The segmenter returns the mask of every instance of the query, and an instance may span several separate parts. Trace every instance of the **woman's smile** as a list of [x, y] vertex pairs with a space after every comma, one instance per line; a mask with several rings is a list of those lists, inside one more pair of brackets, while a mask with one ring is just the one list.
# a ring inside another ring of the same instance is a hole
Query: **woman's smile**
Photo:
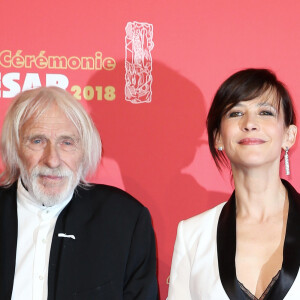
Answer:
[[243, 138], [245, 139], [241, 139], [238, 143], [238, 144], [243, 145], [259, 145], [264, 143], [267, 141], [257, 138]]

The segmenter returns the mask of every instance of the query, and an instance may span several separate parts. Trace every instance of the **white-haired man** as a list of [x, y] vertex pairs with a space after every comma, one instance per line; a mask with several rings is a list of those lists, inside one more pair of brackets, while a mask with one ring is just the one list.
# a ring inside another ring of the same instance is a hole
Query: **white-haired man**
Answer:
[[14, 100], [4, 120], [1, 139], [1, 153], [4, 169], [1, 176], [0, 203], [0, 299], [26, 299], [43, 300], [96, 299], [113, 300], [130, 299], [149, 300], [158, 298], [156, 274], [156, 255], [154, 235], [148, 210], [132, 197], [123, 191], [110, 186], [89, 184], [85, 181], [86, 175], [94, 171], [101, 156], [101, 144], [99, 135], [91, 119], [76, 99], [66, 91], [55, 87], [44, 87], [22, 92]]

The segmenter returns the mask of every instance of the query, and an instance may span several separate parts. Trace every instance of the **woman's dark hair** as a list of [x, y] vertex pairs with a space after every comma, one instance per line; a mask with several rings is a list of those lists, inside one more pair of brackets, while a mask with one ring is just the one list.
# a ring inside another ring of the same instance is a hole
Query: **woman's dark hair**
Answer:
[[261, 96], [266, 92], [270, 92], [274, 97], [279, 110], [282, 107], [284, 114], [284, 120], [286, 127], [296, 122], [294, 110], [291, 98], [284, 84], [277, 80], [276, 75], [271, 71], [267, 69], [245, 69], [233, 74], [220, 86], [216, 93], [209, 111], [206, 122], [210, 151], [215, 162], [220, 171], [222, 165], [228, 166], [228, 161], [222, 151], [217, 151], [215, 147], [215, 138], [220, 131], [222, 117], [232, 108], [241, 101], [249, 101]]

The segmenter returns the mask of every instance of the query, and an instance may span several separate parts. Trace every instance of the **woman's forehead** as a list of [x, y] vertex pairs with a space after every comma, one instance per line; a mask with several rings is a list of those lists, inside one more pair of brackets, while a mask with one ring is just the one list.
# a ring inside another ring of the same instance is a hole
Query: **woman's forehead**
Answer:
[[249, 99], [241, 100], [237, 102], [233, 102], [226, 107], [225, 111], [227, 111], [233, 107], [246, 106], [252, 105], [261, 106], [271, 106], [279, 110], [281, 105], [280, 97], [276, 91], [276, 90], [270, 88], [260, 95], [252, 99]]

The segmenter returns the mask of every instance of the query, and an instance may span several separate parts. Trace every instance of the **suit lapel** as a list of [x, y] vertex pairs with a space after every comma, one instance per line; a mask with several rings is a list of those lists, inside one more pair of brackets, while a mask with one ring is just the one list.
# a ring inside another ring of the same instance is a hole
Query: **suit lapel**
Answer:
[[65, 239], [58, 237], [58, 233], [64, 233], [66, 225], [66, 215], [71, 203], [74, 200], [72, 199], [59, 215], [56, 222], [53, 234], [52, 240], [49, 260], [48, 279], [48, 300], [60, 299], [57, 296], [57, 290], [58, 282], [57, 282], [60, 277], [60, 270], [61, 266], [64, 262], [62, 260], [62, 252], [64, 247], [66, 247], [65, 243]]
[[236, 278], [235, 258], [236, 250], [236, 214], [235, 193], [233, 193], [228, 202], [224, 206], [221, 212], [219, 219], [217, 230], [217, 249], [218, 255], [219, 273], [221, 282], [226, 293], [230, 299], [239, 300], [246, 299], [241, 291]]
[[0, 299], [10, 299], [13, 287], [15, 268], [16, 258], [17, 236], [18, 225], [17, 218], [17, 204], [16, 197], [17, 183], [14, 183], [11, 187], [6, 189], [2, 188], [0, 194], [0, 260]]
[[[78, 209], [79, 198], [80, 188], [77, 187], [71, 200], [58, 216], [55, 226], [52, 239], [49, 261], [48, 280], [48, 300], [63, 299], [63, 295], [68, 286], [69, 279], [73, 277], [72, 268], [72, 259], [77, 259], [72, 254], [74, 246], [77, 242], [78, 223], [80, 223], [80, 219], [84, 214], [85, 210], [81, 208]], [[75, 240], [57, 236], [62, 233], [67, 234], [74, 234], [76, 238]], [[73, 208], [77, 205], [77, 209]]]
[[[219, 271], [220, 279], [224, 289], [230, 299], [238, 300], [246, 299], [239, 286], [237, 281], [235, 264], [236, 246], [236, 213], [235, 194], [233, 193], [230, 199], [224, 206], [220, 215], [217, 230], [217, 244]], [[266, 299], [283, 299], [290, 289], [296, 278], [300, 265], [300, 237], [299, 233], [300, 223], [300, 197], [296, 190], [286, 181], [282, 180], [288, 192], [289, 204], [289, 209], [287, 225], [283, 253], [283, 263], [279, 278], [275, 283]]]
[[274, 285], [271, 291], [270, 295], [270, 299], [273, 299], [272, 296], [278, 299], [283, 299], [286, 295], [295, 281], [300, 265], [300, 236], [299, 232], [300, 226], [300, 199], [299, 195], [295, 189], [286, 181], [282, 180], [288, 192], [289, 204], [289, 208], [287, 224], [286, 233], [283, 252], [283, 260], [282, 267], [279, 278]]

